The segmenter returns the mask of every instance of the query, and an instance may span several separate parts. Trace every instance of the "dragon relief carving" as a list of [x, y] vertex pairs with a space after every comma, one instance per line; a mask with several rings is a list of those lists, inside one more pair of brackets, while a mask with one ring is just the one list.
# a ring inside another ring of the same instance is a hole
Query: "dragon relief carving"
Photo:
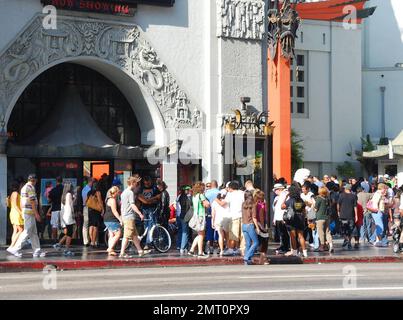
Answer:
[[[68, 58], [81, 56], [101, 58], [110, 62], [127, 71], [137, 82], [142, 84], [149, 92], [157, 105], [167, 127], [186, 128], [191, 127], [202, 128], [202, 112], [196, 108], [191, 111], [190, 102], [185, 92], [181, 90], [173, 75], [169, 72], [167, 66], [161, 62], [156, 52], [144, 38], [136, 25], [127, 26], [116, 23], [101, 22], [97, 20], [62, 17], [58, 18], [59, 28], [55, 30], [44, 30], [41, 23], [42, 15], [39, 16], [30, 24], [0, 58], [0, 97], [1, 105], [5, 107], [9, 105], [12, 99], [24, 81], [39, 70], [46, 67], [49, 63]], [[178, 112], [179, 106], [182, 111]]]

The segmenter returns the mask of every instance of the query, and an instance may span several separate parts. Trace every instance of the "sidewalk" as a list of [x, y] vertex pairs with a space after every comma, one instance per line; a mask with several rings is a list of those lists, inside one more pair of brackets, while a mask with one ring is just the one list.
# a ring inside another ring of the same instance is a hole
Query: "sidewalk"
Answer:
[[[0, 249], [0, 272], [31, 271], [40, 271], [46, 266], [52, 265], [59, 270], [88, 269], [114, 268], [125, 267], [157, 267], [180, 266], [225, 265], [238, 265], [244, 263], [241, 256], [219, 257], [216, 252], [207, 259], [203, 259], [187, 255], [180, 256], [178, 250], [173, 249], [168, 253], [163, 254], [154, 252], [143, 257], [136, 256], [135, 252], [130, 252], [135, 258], [123, 259], [116, 257], [107, 256], [105, 249], [93, 249], [80, 246], [73, 246], [71, 250], [75, 253], [75, 257], [63, 257], [63, 251], [57, 251], [49, 245], [44, 245], [43, 248], [47, 253], [46, 258], [32, 258], [32, 250], [27, 249], [23, 250], [23, 258], [18, 258], [8, 253], [3, 246]], [[270, 264], [304, 264], [327, 263], [352, 263], [403, 262], [403, 254], [394, 254], [391, 245], [386, 248], [380, 248], [367, 244], [361, 244], [359, 249], [354, 249], [350, 251], [342, 249], [342, 240], [339, 239], [335, 241], [335, 254], [329, 254], [328, 252], [320, 253], [309, 251], [307, 258], [297, 257], [288, 257], [281, 255], [275, 255], [275, 249], [279, 244], [271, 244], [269, 247], [269, 254]], [[258, 255], [255, 255], [254, 262], [258, 263]]]

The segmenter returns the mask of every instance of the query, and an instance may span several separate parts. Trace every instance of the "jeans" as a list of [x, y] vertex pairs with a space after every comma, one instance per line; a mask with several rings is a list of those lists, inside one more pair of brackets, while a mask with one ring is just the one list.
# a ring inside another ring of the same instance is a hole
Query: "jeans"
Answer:
[[212, 245], [212, 243], [214, 240], [214, 229], [212, 227], [212, 219], [211, 215], [206, 215], [206, 234], [205, 239], [206, 241], [210, 241]]
[[19, 251], [21, 250], [24, 243], [28, 238], [32, 241], [31, 242], [32, 249], [36, 252], [41, 249], [40, 248], [40, 242], [38, 236], [35, 216], [30, 214], [24, 214], [24, 231], [22, 232], [15, 245], [15, 248]]
[[383, 213], [384, 212], [379, 211], [378, 213], [372, 213], [372, 216], [375, 222], [376, 228], [375, 232], [376, 236], [381, 238], [380, 242], [381, 242], [382, 245], [386, 245], [388, 244], [387, 233], [388, 215]]
[[[245, 248], [244, 261], [248, 261], [250, 262], [253, 256], [255, 251], [259, 244], [258, 237], [255, 231], [255, 227], [254, 224], [243, 224], [242, 227], [243, 234], [245, 239]], [[252, 240], [253, 244], [250, 244]]]
[[374, 231], [372, 231], [374, 224], [373, 218], [371, 213], [368, 213], [364, 215], [363, 224], [361, 227], [361, 233], [360, 231], [361, 237], [361, 239], [364, 240], [366, 239], [368, 242], [372, 242], [372, 243], [376, 241], [376, 232]]
[[315, 228], [312, 232], [313, 239], [314, 249], [318, 249], [320, 245], [319, 237], [319, 233], [317, 228]]
[[186, 222], [182, 219], [178, 218], [178, 220], [180, 223], [178, 234], [178, 242], [177, 247], [180, 247], [181, 250], [183, 250], [187, 248], [188, 242], [189, 236], [188, 238], [189, 230], [188, 223]]
[[148, 232], [146, 242], [147, 245], [149, 245], [152, 243], [152, 239], [151, 228], [156, 224], [154, 214], [153, 215], [154, 210], [152, 209], [145, 209], [143, 210], [144, 220], [144, 227], [145, 229], [148, 228]]

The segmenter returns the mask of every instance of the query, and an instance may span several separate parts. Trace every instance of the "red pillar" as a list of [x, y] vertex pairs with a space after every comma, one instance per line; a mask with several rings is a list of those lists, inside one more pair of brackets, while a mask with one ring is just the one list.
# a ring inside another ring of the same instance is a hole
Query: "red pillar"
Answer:
[[290, 96], [290, 62], [281, 55], [281, 46], [278, 44], [277, 54], [274, 60], [271, 61], [270, 54], [268, 60], [268, 94], [268, 101], [270, 121], [274, 121], [275, 130], [273, 136], [273, 172], [277, 178], [284, 177], [288, 183], [291, 183], [291, 114], [290, 105], [291, 101]]

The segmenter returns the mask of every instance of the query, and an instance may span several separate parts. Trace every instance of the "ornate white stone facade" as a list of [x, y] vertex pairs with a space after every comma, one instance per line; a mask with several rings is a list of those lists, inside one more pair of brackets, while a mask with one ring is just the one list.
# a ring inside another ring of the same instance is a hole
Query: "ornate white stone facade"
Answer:
[[264, 28], [265, 10], [265, 2], [261, 0], [217, 0], [217, 36], [222, 37], [243, 39], [256, 40], [262, 40], [265, 32]]
[[60, 60], [78, 57], [92, 57], [104, 60], [124, 70], [149, 92], [156, 104], [167, 128], [202, 128], [203, 122], [201, 111], [191, 105], [188, 96], [178, 84], [175, 78], [165, 64], [161, 62], [157, 53], [145, 38], [138, 26], [73, 17], [59, 16], [57, 29], [44, 29], [42, 23], [43, 15], [38, 15], [0, 56], [0, 103], [3, 115], [18, 90], [27, 80], [31, 76]]

